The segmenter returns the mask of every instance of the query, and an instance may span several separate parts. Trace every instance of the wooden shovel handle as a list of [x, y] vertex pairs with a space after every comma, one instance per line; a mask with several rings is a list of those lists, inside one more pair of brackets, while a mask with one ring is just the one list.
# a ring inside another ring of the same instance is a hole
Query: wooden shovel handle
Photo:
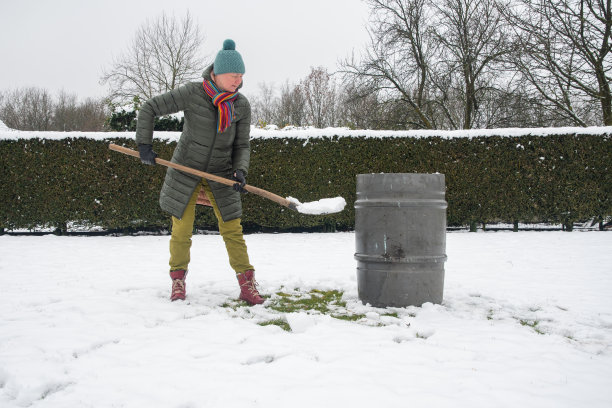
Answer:
[[[198, 176], [203, 178], [230, 186], [232, 186], [238, 182], [208, 173], [162, 159], [156, 157], [155, 161], [156, 163]], [[285, 207], [295, 210], [297, 209], [294, 203], [286, 199], [275, 194], [257, 187], [246, 184], [243, 188], [250, 193], [255, 194], [275, 202]], [[140, 158], [139, 152], [132, 149], [121, 146], [111, 143], [109, 145], [109, 149], [128, 155]]]

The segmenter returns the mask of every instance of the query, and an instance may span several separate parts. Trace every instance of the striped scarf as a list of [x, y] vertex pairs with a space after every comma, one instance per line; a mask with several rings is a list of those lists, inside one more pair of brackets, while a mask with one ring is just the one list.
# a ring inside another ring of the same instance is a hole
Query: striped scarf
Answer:
[[217, 132], [220, 133], [224, 132], [231, 124], [234, 107], [233, 102], [237, 99], [238, 92], [231, 93], [229, 92], [220, 92], [217, 88], [214, 83], [208, 80], [203, 80], [203, 86], [205, 91], [212, 100], [214, 106], [218, 108]]

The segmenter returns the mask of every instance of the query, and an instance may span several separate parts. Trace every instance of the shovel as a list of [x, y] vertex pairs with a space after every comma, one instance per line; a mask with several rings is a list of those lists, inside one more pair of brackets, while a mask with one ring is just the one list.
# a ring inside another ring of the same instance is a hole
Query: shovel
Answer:
[[[345, 200], [341, 197], [320, 200], [316, 202], [301, 203], [297, 199], [290, 197], [284, 198], [270, 192], [254, 186], [246, 184], [243, 189], [249, 192], [260, 196], [275, 202], [292, 210], [305, 214], [319, 215], [335, 213], [343, 210], [346, 204]], [[203, 178], [230, 186], [236, 184], [235, 180], [228, 179], [198, 170], [185, 166], [162, 159], [156, 158], [156, 163], [198, 176]], [[139, 158], [141, 157], [138, 152], [132, 149], [110, 143], [108, 147], [112, 150]]]

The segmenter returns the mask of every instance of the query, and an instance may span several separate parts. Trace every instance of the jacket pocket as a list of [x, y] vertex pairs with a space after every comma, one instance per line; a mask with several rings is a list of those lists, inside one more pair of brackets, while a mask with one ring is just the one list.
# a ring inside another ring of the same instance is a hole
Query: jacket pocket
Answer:
[[184, 155], [185, 159], [186, 165], [195, 167], [199, 168], [203, 165], [210, 150], [208, 147], [191, 142], [188, 146]]

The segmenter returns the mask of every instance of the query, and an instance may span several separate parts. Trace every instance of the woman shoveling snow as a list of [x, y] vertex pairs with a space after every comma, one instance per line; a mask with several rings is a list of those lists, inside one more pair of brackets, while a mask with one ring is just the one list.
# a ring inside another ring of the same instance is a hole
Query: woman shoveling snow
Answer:
[[[186, 299], [185, 280], [188, 270], [196, 203], [211, 206], [217, 219], [220, 233], [224, 240], [230, 263], [236, 274], [240, 289], [240, 298], [250, 304], [260, 304], [264, 302], [257, 289], [254, 273], [255, 269], [250, 263], [241, 223], [242, 206], [240, 193], [251, 192], [267, 198], [287, 207], [306, 214], [338, 212], [344, 208], [345, 202], [334, 199], [333, 207], [326, 202], [300, 204], [296, 199], [289, 200], [266, 191], [246, 184], [250, 158], [250, 131], [251, 109], [246, 97], [238, 92], [242, 85], [242, 79], [245, 69], [241, 55], [236, 51], [234, 41], [226, 39], [213, 64], [204, 71], [203, 82], [192, 82], [164, 94], [152, 98], [143, 104], [138, 116], [136, 138], [139, 153], [111, 144], [111, 149], [138, 156], [144, 164], [151, 165], [158, 163], [169, 166], [160, 195], [160, 207], [172, 215], [172, 230], [170, 242], [170, 276], [172, 280], [171, 300]], [[153, 127], [155, 117], [171, 114], [183, 111], [185, 123], [171, 162], [159, 159], [152, 149]], [[206, 169], [210, 174], [192, 168]]]

